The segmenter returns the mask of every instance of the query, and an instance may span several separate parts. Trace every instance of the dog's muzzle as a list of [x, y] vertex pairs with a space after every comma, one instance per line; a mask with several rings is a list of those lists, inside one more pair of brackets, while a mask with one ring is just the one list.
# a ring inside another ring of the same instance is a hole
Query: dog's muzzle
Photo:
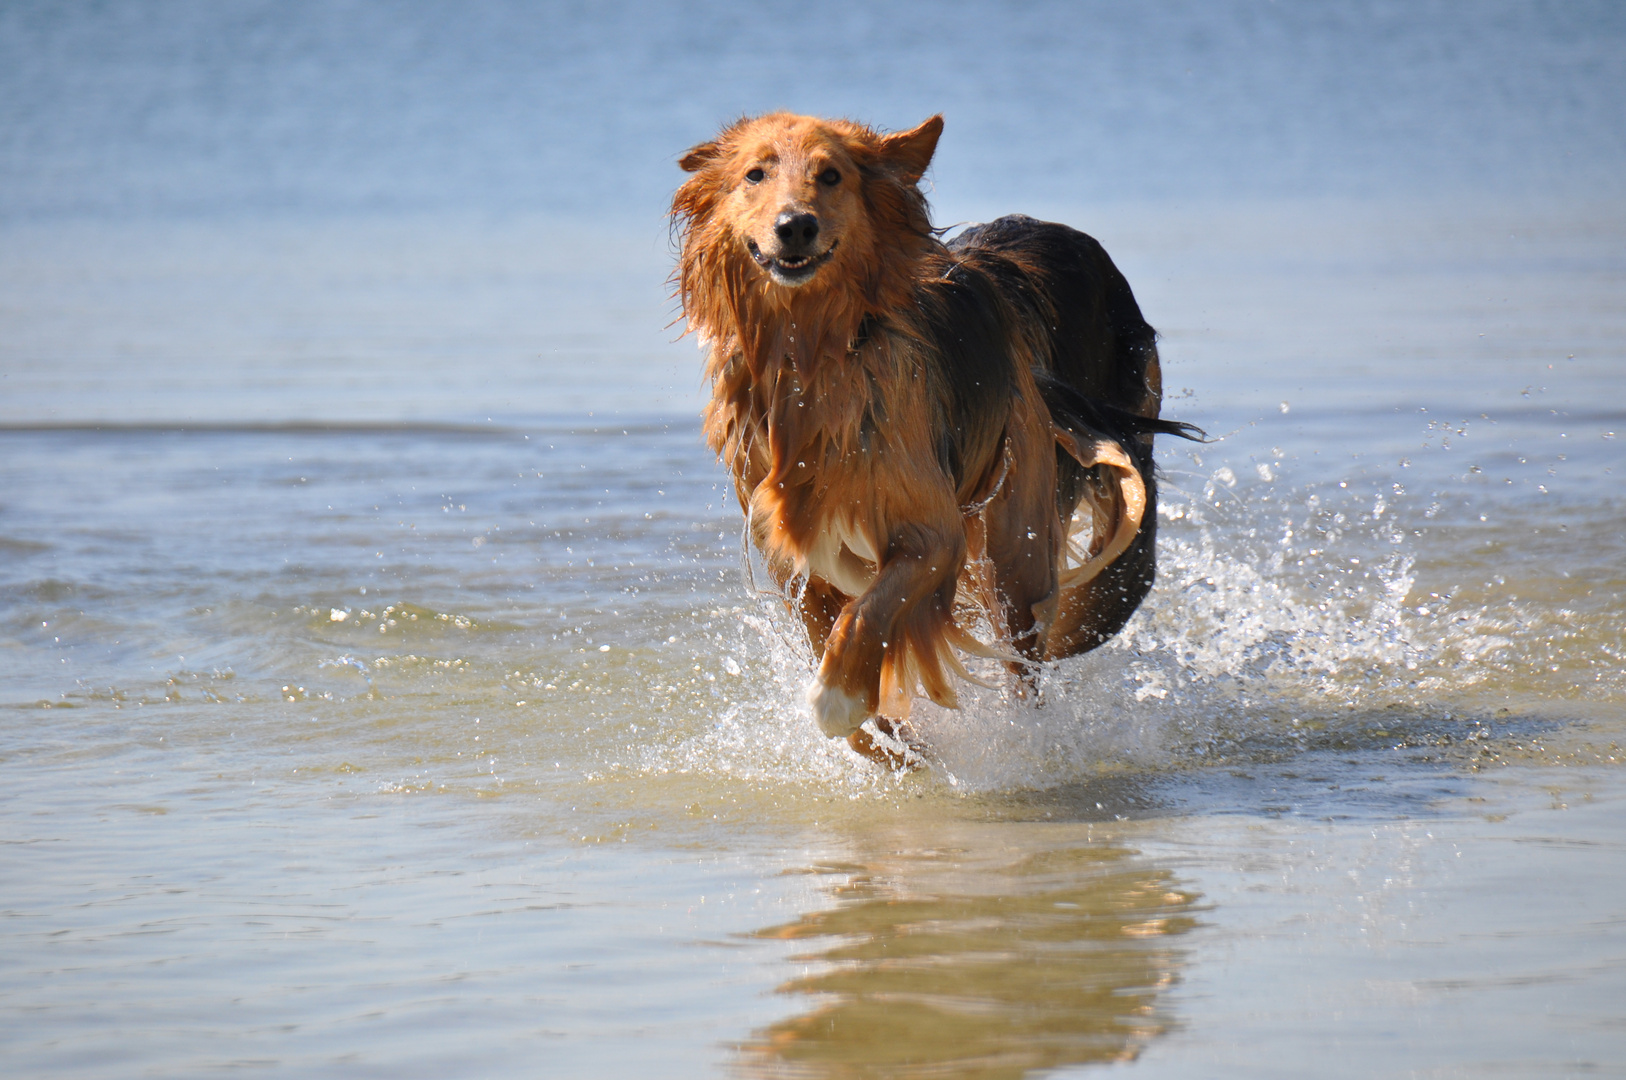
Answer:
[[785, 252], [775, 255], [765, 254], [754, 240], [747, 239], [746, 244], [752, 259], [780, 284], [792, 286], [803, 284], [813, 276], [817, 269], [830, 259], [839, 246], [839, 241], [833, 242], [820, 253], [792, 254]]

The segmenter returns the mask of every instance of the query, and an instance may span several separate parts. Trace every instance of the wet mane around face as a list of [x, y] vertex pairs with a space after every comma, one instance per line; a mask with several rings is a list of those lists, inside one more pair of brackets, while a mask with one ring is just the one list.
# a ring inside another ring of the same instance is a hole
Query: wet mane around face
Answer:
[[[845, 353], [866, 314], [908, 310], [918, 263], [934, 245], [925, 199], [917, 185], [930, 160], [943, 124], [937, 116], [908, 132], [884, 135], [857, 123], [774, 114], [731, 124], [716, 139], [691, 149], [679, 162], [691, 175], [674, 196], [670, 216], [680, 249], [674, 284], [689, 325], [711, 344], [716, 360], [738, 356], [754, 374], [783, 357], [804, 371], [832, 349]], [[823, 262], [802, 282], [787, 285], [764, 266], [764, 250], [785, 247], [774, 226], [799, 220], [817, 221]]]

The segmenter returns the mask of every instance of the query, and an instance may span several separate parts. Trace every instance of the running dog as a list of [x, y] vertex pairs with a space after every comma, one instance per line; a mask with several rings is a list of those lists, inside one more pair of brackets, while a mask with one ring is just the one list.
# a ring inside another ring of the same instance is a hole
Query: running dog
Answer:
[[[1154, 582], [1153, 434], [1200, 435], [1192, 426], [1160, 420], [1161, 376], [1155, 338], [1124, 279], [1097, 241], [1068, 227], [1015, 215], [967, 229], [945, 245], [931, 223], [920, 185], [944, 126], [939, 115], [906, 132], [885, 134], [853, 122], [777, 113], [741, 120], [686, 153], [670, 214], [679, 256], [673, 280], [684, 318], [706, 352], [712, 395], [703, 415], [706, 440], [730, 469], [751, 538], [790, 606], [800, 614], [819, 664], [807, 697], [820, 730], [881, 761], [898, 760], [861, 728], [871, 717], [882, 734], [902, 738], [913, 695], [956, 708], [953, 676], [972, 679], [955, 652], [1000, 658], [1028, 684], [1040, 662], [1090, 651], [1121, 629]], [[967, 629], [985, 617], [996, 641], [982, 642]]]

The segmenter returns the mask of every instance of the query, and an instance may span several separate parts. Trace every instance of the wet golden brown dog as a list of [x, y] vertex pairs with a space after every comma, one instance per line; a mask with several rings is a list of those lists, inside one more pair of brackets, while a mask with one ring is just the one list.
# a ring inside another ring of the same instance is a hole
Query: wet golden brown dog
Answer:
[[[952, 676], [970, 678], [955, 651], [999, 657], [1026, 680], [1038, 662], [1087, 652], [1119, 630], [1151, 587], [1154, 574], [1155, 489], [1151, 453], [1154, 432], [1188, 435], [1195, 429], [1159, 420], [1161, 380], [1155, 340], [1125, 280], [1096, 241], [1068, 227], [1018, 216], [967, 229], [946, 245], [931, 225], [920, 185], [944, 125], [938, 116], [905, 133], [884, 134], [856, 123], [778, 113], [739, 121], [680, 159], [689, 177], [671, 205], [680, 256], [674, 277], [684, 317], [705, 348], [712, 396], [704, 416], [705, 437], [730, 468], [752, 538], [790, 605], [798, 611], [820, 663], [807, 695], [820, 730], [880, 760], [896, 760], [861, 728], [872, 716], [884, 735], [900, 736], [916, 692], [945, 707], [958, 705]], [[980, 642], [966, 628], [985, 616], [997, 640]]]

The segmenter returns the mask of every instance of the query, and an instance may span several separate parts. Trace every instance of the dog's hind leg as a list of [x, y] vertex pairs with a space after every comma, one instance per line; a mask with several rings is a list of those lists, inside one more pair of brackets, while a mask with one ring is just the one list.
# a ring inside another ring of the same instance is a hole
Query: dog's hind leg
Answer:
[[[1045, 659], [1057, 659], [1090, 651], [1121, 630], [1151, 588], [1155, 576], [1156, 488], [1151, 449], [1152, 435], [1158, 432], [1192, 438], [1201, 434], [1189, 425], [1103, 409], [1055, 384], [1047, 387], [1056, 424], [1058, 468], [1057, 517], [1068, 524], [1065, 551], [1069, 561], [1060, 574], [1061, 594], [1056, 618], [1045, 639]], [[1100, 428], [1117, 429], [1106, 435]]]
[[1155, 512], [1154, 495], [1148, 478], [1147, 489], [1147, 512], [1133, 541], [1121, 555], [1089, 580], [1061, 592], [1056, 619], [1047, 633], [1044, 645], [1044, 658], [1053, 660], [1081, 654], [1097, 647], [1122, 629], [1149, 591], [1155, 578]]

